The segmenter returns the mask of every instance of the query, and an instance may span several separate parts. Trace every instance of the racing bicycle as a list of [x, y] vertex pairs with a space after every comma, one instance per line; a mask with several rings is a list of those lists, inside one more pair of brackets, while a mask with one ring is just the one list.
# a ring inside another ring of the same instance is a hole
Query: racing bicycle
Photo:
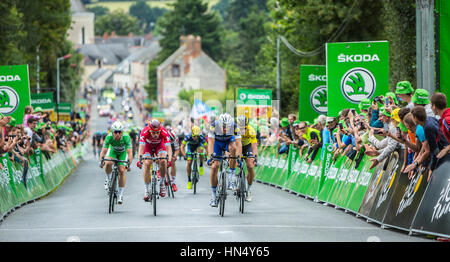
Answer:
[[125, 160], [109, 159], [104, 159], [103, 157], [101, 165], [105, 161], [109, 161], [114, 163], [112, 173], [111, 179], [110, 179], [108, 187], [108, 193], [109, 199], [108, 203], [109, 203], [108, 207], [109, 213], [115, 212], [114, 211], [114, 205], [117, 204], [118, 192], [118, 178], [119, 174], [118, 165], [120, 163], [126, 163], [128, 168], [130, 164], [128, 160], [124, 161]]

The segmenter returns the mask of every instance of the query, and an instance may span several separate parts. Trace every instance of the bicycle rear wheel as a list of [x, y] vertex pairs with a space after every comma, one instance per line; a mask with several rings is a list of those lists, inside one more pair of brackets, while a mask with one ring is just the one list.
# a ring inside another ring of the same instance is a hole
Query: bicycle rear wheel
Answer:
[[168, 182], [167, 181], [167, 185], [166, 187], [169, 198], [171, 195], [173, 199], [174, 198], [174, 194], [172, 186], [172, 184], [169, 173], [169, 168], [167, 171], [166, 178]]

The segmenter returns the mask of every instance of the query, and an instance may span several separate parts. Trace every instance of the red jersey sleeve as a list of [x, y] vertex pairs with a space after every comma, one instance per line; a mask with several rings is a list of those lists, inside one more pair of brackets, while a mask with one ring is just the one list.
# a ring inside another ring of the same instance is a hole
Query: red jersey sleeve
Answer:
[[147, 137], [149, 133], [149, 129], [150, 128], [146, 127], [141, 131], [140, 135], [140, 139], [139, 142], [142, 143], [146, 143], [146, 137]]

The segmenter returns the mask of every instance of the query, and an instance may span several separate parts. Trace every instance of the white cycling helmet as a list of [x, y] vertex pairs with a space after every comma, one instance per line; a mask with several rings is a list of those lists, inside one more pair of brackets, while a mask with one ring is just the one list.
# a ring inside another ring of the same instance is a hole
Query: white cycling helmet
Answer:
[[124, 127], [122, 123], [119, 121], [117, 121], [113, 123], [111, 127], [111, 129], [113, 132], [116, 131], [123, 131]]
[[219, 115], [219, 124], [222, 126], [230, 126], [232, 124], [233, 120], [233, 119], [230, 114], [226, 113]]

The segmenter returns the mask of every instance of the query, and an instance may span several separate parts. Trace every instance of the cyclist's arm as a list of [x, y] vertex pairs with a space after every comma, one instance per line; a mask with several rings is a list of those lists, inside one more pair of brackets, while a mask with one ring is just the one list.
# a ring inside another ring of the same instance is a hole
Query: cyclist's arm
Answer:
[[133, 156], [132, 149], [133, 149], [131, 137], [128, 136], [127, 141], [126, 149], [129, 163], [130, 167], [131, 165], [133, 160]]
[[257, 143], [252, 143], [251, 146], [252, 146], [252, 150], [254, 153], [256, 158], [258, 158], [258, 156]]
[[207, 151], [209, 155], [210, 157], [214, 151], [214, 148], [215, 138], [209, 137], [208, 146], [208, 151]]
[[110, 145], [110, 140], [107, 138], [109, 137], [107, 137], [104, 142], [101, 153], [100, 154], [100, 159], [103, 159], [107, 152]]
[[180, 150], [183, 156], [187, 156], [186, 155], [185, 149], [186, 143], [184, 140], [181, 145]]

